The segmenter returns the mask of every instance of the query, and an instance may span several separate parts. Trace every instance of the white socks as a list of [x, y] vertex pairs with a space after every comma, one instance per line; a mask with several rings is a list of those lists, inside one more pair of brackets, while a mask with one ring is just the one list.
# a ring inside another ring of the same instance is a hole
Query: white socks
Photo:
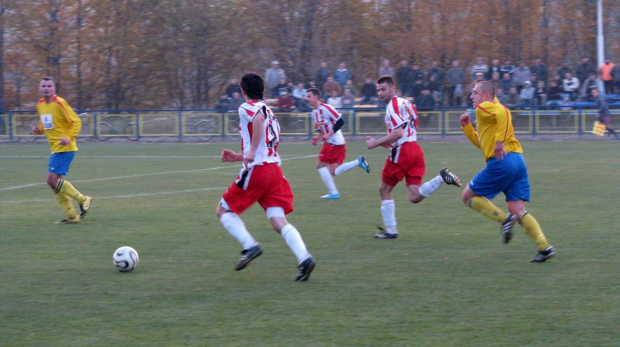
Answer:
[[329, 171], [328, 167], [324, 167], [317, 170], [320, 175], [320, 176], [328, 190], [330, 194], [339, 194], [339, 193], [336, 187], [332, 176], [330, 172]]
[[397, 225], [396, 221], [395, 212], [395, 204], [394, 200], [382, 200], [381, 208], [381, 212], [383, 219], [385, 225], [388, 233], [397, 233], [396, 225]]
[[337, 167], [335, 171], [335, 176], [337, 176], [354, 168], [355, 167], [359, 166], [359, 163], [357, 159], [349, 162], [345, 163], [344, 163]]
[[439, 174], [438, 176], [425, 183], [420, 186], [418, 191], [421, 196], [427, 197], [429, 196], [442, 186], [445, 183], [443, 179]]
[[249, 249], [258, 244], [247, 230], [243, 222], [235, 213], [231, 212], [226, 212], [221, 216], [220, 221], [226, 230], [241, 243], [244, 250]]
[[281, 229], [281, 234], [287, 244], [297, 258], [299, 264], [305, 260], [310, 256], [302, 239], [300, 234], [296, 228], [292, 224], [288, 224]]

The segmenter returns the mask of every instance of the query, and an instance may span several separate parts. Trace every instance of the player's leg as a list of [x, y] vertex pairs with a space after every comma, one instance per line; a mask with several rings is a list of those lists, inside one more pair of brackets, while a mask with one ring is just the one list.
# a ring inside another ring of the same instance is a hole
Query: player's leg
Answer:
[[[68, 171], [76, 152], [62, 152], [60, 153], [54, 153], [50, 158], [48, 166], [48, 173], [46, 179], [46, 183], [53, 189], [56, 194], [63, 194], [79, 202], [81, 211], [80, 217], [84, 217], [89, 210], [92, 199], [89, 197], [82, 194], [69, 182], [64, 179], [64, 177]], [[60, 199], [59, 197], [58, 201], [65, 201], [65, 199]]]
[[328, 194], [320, 197], [323, 199], [337, 199], [340, 197], [331, 173], [329, 167], [329, 163], [319, 160], [317, 163], [317, 170], [319, 174], [321, 179], [328, 190]]
[[340, 175], [356, 167], [360, 167], [361, 168], [368, 173], [370, 172], [369, 165], [364, 156], [359, 156], [357, 159], [337, 165], [332, 168], [330, 164], [330, 171], [336, 176]]
[[397, 238], [398, 232], [397, 227], [397, 223], [395, 213], [395, 204], [392, 193], [394, 186], [386, 183], [382, 181], [380, 187], [381, 205], [380, 209], [384, 226], [385, 226], [385, 229], [379, 228], [382, 231], [373, 237], [380, 239], [393, 239]]
[[234, 269], [238, 271], [244, 268], [254, 259], [262, 254], [262, 249], [261, 247], [247, 230], [245, 225], [238, 215], [231, 211], [224, 199], [222, 199], [216, 209], [216, 214], [221, 223], [224, 227], [243, 247], [242, 256], [234, 268]]
[[426, 182], [420, 186], [416, 185], [408, 185], [407, 190], [408, 194], [408, 198], [412, 203], [416, 203], [420, 202], [432, 194], [439, 189], [442, 185], [446, 184], [459, 186], [460, 188], [461, 184], [460, 179], [455, 175], [447, 168], [443, 168], [445, 169], [440, 170], [440, 174], [436, 176], [432, 179]]
[[299, 231], [285, 219], [287, 214], [293, 211], [293, 203], [294, 195], [287, 180], [282, 176], [280, 167], [274, 165], [273, 179], [269, 185], [271, 189], [268, 195], [262, 198], [258, 201], [265, 210], [266, 215], [270, 222], [273, 229], [281, 235], [297, 259], [299, 272], [295, 280], [298, 281], [307, 281], [316, 264], [315, 260], [308, 251]]

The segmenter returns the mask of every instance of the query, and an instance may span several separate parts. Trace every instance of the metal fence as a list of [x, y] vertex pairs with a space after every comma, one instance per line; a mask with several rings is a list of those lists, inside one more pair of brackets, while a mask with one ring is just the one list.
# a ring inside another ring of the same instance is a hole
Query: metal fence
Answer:
[[[236, 112], [219, 113], [214, 110], [130, 110], [126, 111], [84, 111], [79, 114], [82, 122], [81, 138], [104, 141], [114, 138], [137, 140], [148, 138], [176, 138], [181, 141], [191, 139], [225, 139], [238, 137], [238, 116]], [[538, 109], [519, 110], [512, 110], [514, 128], [516, 133], [533, 135], [552, 134], [582, 135], [591, 133], [593, 123], [598, 113], [593, 109], [547, 110]], [[342, 129], [343, 133], [350, 136], [385, 135], [384, 116], [386, 111], [382, 108], [352, 108], [339, 110], [345, 119], [345, 125]], [[418, 133], [441, 136], [449, 136], [461, 133], [459, 118], [463, 112], [475, 113], [470, 109], [456, 108], [444, 108], [436, 110], [419, 112]], [[39, 122], [36, 112], [22, 111], [15, 111], [0, 115], [0, 139], [12, 141], [24, 140], [29, 141], [37, 138], [32, 132], [32, 128]], [[282, 135], [305, 138], [313, 135], [313, 128], [308, 111], [281, 111], [275, 110], [281, 126]], [[612, 122], [620, 120], [620, 109], [611, 110]]]

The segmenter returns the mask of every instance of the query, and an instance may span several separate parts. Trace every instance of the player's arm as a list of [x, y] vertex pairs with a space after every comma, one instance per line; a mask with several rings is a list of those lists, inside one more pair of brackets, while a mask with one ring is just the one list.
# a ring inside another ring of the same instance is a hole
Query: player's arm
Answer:
[[323, 133], [319, 130], [317, 130], [317, 132], [315, 136], [311, 139], [311, 144], [313, 145], [317, 145], [323, 138]]
[[394, 129], [387, 135], [378, 139], [375, 139], [371, 137], [367, 137], [366, 143], [368, 149], [372, 149], [381, 146], [386, 146], [396, 141], [402, 137], [404, 131], [404, 127], [406, 127], [408, 123], [404, 123]]
[[79, 134], [81, 130], [82, 126], [81, 120], [74, 111], [68, 104], [64, 99], [61, 103], [63, 107], [61, 108], [64, 115], [68, 120], [71, 126], [68, 130], [67, 137], [70, 141], [71, 140], [75, 139]]
[[252, 122], [252, 137], [251, 144], [250, 148], [248, 152], [243, 158], [244, 165], [247, 169], [248, 165], [253, 162], [256, 156], [256, 152], [262, 140], [264, 142], [264, 123], [266, 117], [262, 110], [260, 110], [254, 115]]
[[460, 121], [461, 127], [463, 132], [470, 141], [475, 146], [480, 149], [481, 149], [479, 141], [479, 136], [478, 134], [473, 127], [468, 113], [463, 113], [460, 117]]
[[323, 136], [323, 140], [326, 141], [330, 139], [337, 131], [339, 131], [344, 124], [344, 120], [340, 117], [339, 117], [332, 128], [328, 133]]

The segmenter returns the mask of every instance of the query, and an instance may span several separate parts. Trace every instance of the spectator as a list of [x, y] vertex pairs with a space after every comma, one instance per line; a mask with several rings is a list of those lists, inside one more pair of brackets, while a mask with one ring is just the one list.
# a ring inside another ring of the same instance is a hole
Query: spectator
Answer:
[[471, 68], [471, 75], [474, 80], [476, 80], [476, 75], [477, 73], [481, 73], [484, 75], [483, 76], [487, 73], [489, 69], [487, 65], [483, 63], [485, 62], [484, 61], [482, 57], [478, 57], [477, 59], [477, 63]]
[[505, 72], [500, 82], [500, 87], [504, 90], [508, 91], [511, 88], [516, 86], [512, 78], [510, 73]]
[[514, 87], [509, 90], [509, 92], [505, 106], [509, 107], [510, 108], [518, 106], [521, 103], [519, 93], [518, 95], [517, 89], [518, 88]]
[[316, 71], [315, 75], [315, 79], [316, 85], [320, 87], [318, 88], [322, 93], [324, 92], [323, 87], [323, 85], [327, 82], [327, 78], [330, 76], [330, 72], [327, 68], [327, 64], [325, 61], [321, 61], [320, 64], [320, 68]]
[[506, 104], [508, 100], [508, 96], [504, 93], [502, 88], [501, 87], [496, 89], [496, 96], [498, 100], [502, 105], [506, 105]]
[[292, 96], [296, 107], [301, 109], [302, 108], [307, 108], [310, 106], [309, 105], [306, 100], [306, 90], [303, 83], [299, 82], [292, 92]]
[[412, 91], [410, 96], [414, 98], [414, 100], [418, 100], [416, 99], [421, 95], [422, 91], [425, 87], [423, 83], [423, 80], [418, 80], [420, 79], [416, 80], [415, 81], [412, 87]]
[[561, 76], [566, 76], [567, 73], [571, 73], [572, 75], [572, 70], [569, 66], [568, 68], [568, 64], [567, 60], [562, 60], [561, 65], [556, 71], [557, 74]]
[[547, 101], [546, 105], [549, 106], [559, 106], [561, 102], [563, 99], [562, 94], [563, 96], [563, 88], [554, 80], [550, 81], [550, 86], [547, 91]]
[[492, 64], [486, 74], [486, 80], [491, 81], [492, 81], [493, 75], [495, 73], [497, 73], [499, 77], [500, 75], [501, 77], [500, 70], [501, 68], [500, 63], [498, 59], [493, 59], [492, 62]]
[[229, 110], [230, 106], [230, 101], [227, 94], [223, 93], [218, 100], [216, 104], [216, 108], [217, 112], [221, 113], [225, 113]]
[[547, 68], [545, 64], [541, 62], [541, 58], [540, 57], [536, 57], [535, 56], [533, 65], [530, 68], [530, 72], [532, 75], [536, 75], [538, 81], [542, 81], [546, 83], [548, 78], [548, 73]]
[[569, 97], [564, 97], [563, 101], [560, 103], [559, 108], [561, 110], [571, 110], [573, 107], [573, 103], [570, 99]]
[[277, 108], [281, 110], [287, 111], [293, 108], [294, 107], [294, 103], [292, 98], [288, 93], [287, 91], [282, 91], [277, 101]]
[[344, 92], [344, 91], [349, 90], [351, 95], [352, 95], [354, 98], [356, 94], [355, 87], [352, 80], [347, 80], [347, 81], [344, 87], [343, 88], [343, 94]]
[[378, 71], [378, 78], [385, 76], [393, 77], [394, 73], [394, 69], [390, 66], [390, 62], [388, 59], [384, 59], [383, 61], [383, 65]]
[[414, 63], [413, 65], [412, 63], [412, 69], [410, 70], [409, 83], [413, 85], [418, 80], [422, 81], [423, 84], [424, 80], [425, 80], [424, 73], [420, 68], [419, 65]]
[[326, 82], [323, 87], [323, 88], [325, 95], [326, 100], [335, 92], [337, 96], [341, 95], [342, 91], [342, 88], [338, 82], [334, 81], [333, 77], [329, 76], [331, 77], [328, 77]]
[[520, 94], [519, 95], [520, 103], [519, 105], [524, 108], [528, 108], [532, 107], [533, 103], [534, 95], [534, 88], [532, 87], [532, 83], [529, 81], [524, 81], [524, 86], [521, 90]]
[[363, 85], [361, 90], [362, 96], [361, 104], [374, 104], [376, 96], [376, 86], [372, 79], [370, 78], [366, 78], [364, 85]]
[[434, 74], [429, 76], [428, 84], [425, 86], [429, 89], [431, 97], [438, 102], [438, 106], [442, 104], [442, 94], [443, 86], [439, 83], [441, 82], [437, 81], [436, 77]]
[[245, 102], [244, 98], [242, 98], [240, 92], [234, 92], [230, 101], [229, 109], [237, 111], [241, 105]]
[[320, 85], [317, 85], [316, 80], [313, 79], [309, 81], [306, 86], [306, 90], [310, 89], [311, 88], [315, 88], [319, 90], [320, 91], [322, 90], [324, 83]]
[[[444, 78], [442, 69], [439, 66], [437, 61], [433, 61], [431, 64], [431, 68], [427, 70], [427, 78], [429, 82], [431, 77], [431, 76], [435, 76], [436, 81], [441, 85], [443, 85], [443, 82]], [[432, 89], [431, 92], [432, 94]]]
[[589, 77], [590, 73], [594, 73], [596, 76], [596, 72], [593, 64], [590, 62], [590, 58], [588, 56], [584, 56], [581, 58], [581, 62], [578, 66], [576, 70], [576, 76], [579, 80], [581, 85], [582, 84], [583, 84], [585, 80]]
[[615, 87], [615, 94], [620, 94], [620, 59], [619, 57], [617, 64], [616, 63], [612, 69], [611, 74], [612, 75]]
[[276, 87], [281, 79], [286, 79], [286, 75], [284, 71], [279, 66], [279, 62], [274, 60], [271, 67], [265, 71], [265, 85], [266, 89], [270, 92], [270, 96], [273, 98], [277, 98], [279, 94]]
[[565, 95], [566, 93], [565, 98], [567, 96], [572, 101], [576, 100], [578, 95], [579, 87], [579, 80], [575, 77], [573, 77], [571, 73], [567, 73], [563, 81], [563, 88]]
[[410, 94], [410, 90], [412, 85], [409, 79], [412, 70], [407, 61], [408, 60], [402, 59], [400, 63], [402, 65], [397, 69], [396, 76], [397, 81], [400, 92], [403, 97], [405, 97]]
[[448, 89], [448, 96], [449, 106], [460, 106], [462, 101], [463, 89], [463, 85], [465, 72], [459, 65], [458, 59], [452, 62], [451, 68], [447, 71]]
[[338, 82], [342, 88], [346, 84], [347, 80], [351, 80], [352, 78], [350, 71], [346, 68], [346, 64], [342, 61], [339, 65], [339, 67], [336, 71], [335, 70], [333, 75], [334, 81]]
[[604, 84], [605, 94], [613, 94], [613, 77], [611, 73], [615, 65], [609, 58], [606, 58], [603, 64], [600, 66], [599, 71], [600, 77]]
[[225, 91], [229, 98], [232, 98], [234, 92], [238, 92], [240, 96], [241, 94], [241, 89], [239, 85], [238, 81], [236, 78], [232, 78], [230, 81], [230, 83], [227, 87]]
[[559, 74], [555, 74], [553, 78], [553, 81], [555, 81], [557, 85], [562, 86], [563, 84], [563, 80], [565, 76], [560, 76]]
[[514, 71], [512, 77], [512, 79], [518, 92], [519, 91], [520, 91], [525, 81], [529, 81], [532, 73], [528, 67], [526, 67], [523, 61], [519, 61], [518, 66]]
[[337, 109], [342, 108], [342, 99], [337, 92], [334, 91], [327, 100], [327, 104]]
[[451, 67], [446, 74], [448, 81], [448, 106], [461, 106], [462, 99], [463, 93], [463, 82], [465, 78], [465, 70], [459, 66], [459, 60], [454, 60]]
[[516, 67], [512, 64], [510, 59], [505, 59], [504, 66], [503, 64], [500, 68], [500, 73], [502, 76], [506, 73], [510, 74], [511, 78]]
[[424, 87], [420, 95], [415, 99], [414, 100], [416, 107], [419, 110], [430, 110], [434, 109], [435, 103], [435, 101], [431, 94], [430, 90], [426, 87]]
[[289, 86], [285, 78], [281, 78], [275, 88], [277, 92], [278, 97], [280, 96], [282, 92], [287, 92], [288, 94], [288, 90]]
[[477, 82], [481, 81], [485, 81], [485, 74], [481, 73], [482, 72], [477, 72], [474, 76], [473, 80]]
[[343, 108], [350, 108], [354, 107], [355, 101], [355, 96], [351, 94], [351, 90], [349, 89], [344, 89], [344, 93], [341, 99], [342, 107]]
[[537, 106], [543, 106], [546, 104], [547, 100], [547, 91], [544, 82], [540, 81], [538, 81], [537, 85], [534, 92], [534, 105]]
[[489, 81], [493, 83], [495, 88], [496, 89], [500, 87], [501, 87], [501, 83], [500, 74], [499, 72], [493, 72]]
[[594, 101], [592, 94], [592, 89], [598, 89], [598, 82], [596, 78], [596, 74], [595, 72], [591, 72], [588, 77], [583, 83], [581, 88], [580, 89], [580, 97], [582, 101]]

